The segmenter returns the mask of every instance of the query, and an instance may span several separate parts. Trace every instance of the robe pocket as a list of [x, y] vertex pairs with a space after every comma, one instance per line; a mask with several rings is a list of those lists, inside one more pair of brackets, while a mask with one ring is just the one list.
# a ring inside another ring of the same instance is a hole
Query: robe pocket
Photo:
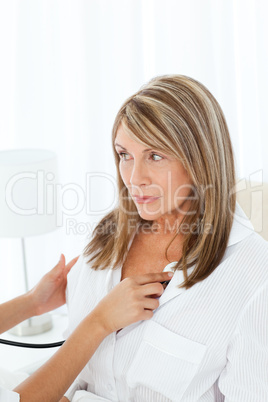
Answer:
[[155, 391], [165, 396], [173, 401], [180, 401], [183, 395], [197, 371], [206, 351], [206, 345], [190, 340], [167, 329], [153, 321], [148, 321], [142, 341], [126, 375], [126, 381], [131, 388], [142, 387]]

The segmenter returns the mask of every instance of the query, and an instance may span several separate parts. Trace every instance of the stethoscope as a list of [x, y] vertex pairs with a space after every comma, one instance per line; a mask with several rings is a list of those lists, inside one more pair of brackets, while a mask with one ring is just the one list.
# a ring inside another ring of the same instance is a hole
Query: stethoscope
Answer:
[[2, 344], [19, 347], [30, 348], [35, 348], [39, 349], [44, 348], [50, 348], [62, 346], [62, 344], [66, 341], [61, 341], [53, 343], [37, 344], [28, 343], [18, 342], [2, 339], [0, 339], [0, 344]]

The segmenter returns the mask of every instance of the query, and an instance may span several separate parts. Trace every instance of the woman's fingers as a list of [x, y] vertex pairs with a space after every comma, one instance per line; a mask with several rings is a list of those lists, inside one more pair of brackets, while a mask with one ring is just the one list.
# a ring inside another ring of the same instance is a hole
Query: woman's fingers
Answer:
[[159, 300], [154, 298], [148, 298], [150, 297], [146, 298], [147, 299], [143, 301], [143, 308], [146, 310], [154, 310], [158, 308], [159, 306]]
[[137, 284], [142, 285], [155, 282], [161, 282], [166, 281], [171, 279], [173, 275], [173, 272], [163, 272], [159, 273], [150, 273], [135, 277], [131, 277], [136, 280]]
[[148, 320], [152, 318], [153, 316], [153, 311], [151, 310], [144, 310], [141, 315], [140, 320]]
[[156, 298], [157, 296], [161, 296], [164, 290], [163, 286], [160, 282], [166, 281], [170, 280], [173, 274], [166, 273], [152, 273], [134, 277], [128, 277], [115, 286], [99, 303], [94, 310], [94, 313], [102, 324], [104, 329], [109, 333], [141, 320], [146, 320], [152, 317], [154, 310], [158, 308], [160, 302]]
[[139, 276], [126, 278], [124, 281], [128, 281], [129, 287], [131, 288], [135, 288], [137, 287], [140, 297], [160, 297], [165, 289], [161, 283], [161, 282], [170, 281], [174, 273], [170, 272], [162, 272], [160, 273], [151, 273]]
[[140, 290], [141, 290], [143, 296], [152, 297], [152, 296], [156, 297], [160, 297], [164, 291], [164, 289], [163, 285], [159, 282], [155, 282], [155, 283], [146, 284], [141, 286]]

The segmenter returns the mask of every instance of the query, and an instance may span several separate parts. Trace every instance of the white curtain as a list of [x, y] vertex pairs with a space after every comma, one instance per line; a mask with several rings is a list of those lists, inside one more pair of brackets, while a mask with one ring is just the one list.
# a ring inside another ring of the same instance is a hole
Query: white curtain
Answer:
[[[268, 29], [266, 18], [268, 7], [266, 0], [72, 0], [0, 0], [0, 149], [27, 148], [44, 148], [54, 150], [58, 155], [61, 185], [63, 190], [61, 197], [65, 212], [59, 230], [45, 235], [26, 239], [26, 252], [31, 286], [57, 262], [62, 251], [68, 260], [81, 252], [87, 241], [86, 234], [108, 210], [113, 207], [115, 200], [114, 176], [115, 172], [111, 147], [111, 130], [114, 118], [122, 102], [153, 76], [164, 74], [175, 73], [191, 76], [206, 85], [220, 103], [226, 116], [235, 152], [238, 177], [268, 181], [268, 166], [267, 105], [268, 81], [266, 76], [268, 69], [267, 37]], [[24, 291], [19, 240], [1, 238], [0, 243], [0, 302]], [[92, 213], [86, 211], [86, 203]]]

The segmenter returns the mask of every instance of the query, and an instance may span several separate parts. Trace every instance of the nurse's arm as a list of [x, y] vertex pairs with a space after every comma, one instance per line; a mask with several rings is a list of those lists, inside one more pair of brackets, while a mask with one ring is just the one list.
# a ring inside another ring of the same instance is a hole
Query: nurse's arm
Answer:
[[[131, 278], [126, 278], [115, 287], [108, 295], [104, 297], [93, 311], [83, 320], [58, 351], [38, 370], [21, 384], [14, 389], [15, 392], [20, 393], [20, 402], [58, 402], [94, 353], [104, 338], [111, 333], [131, 324], [137, 321], [149, 319], [153, 316], [153, 312], [159, 305], [159, 301], [154, 297], [162, 295], [163, 287], [159, 282], [165, 281], [170, 279], [169, 273], [158, 273], [156, 274], [148, 274]], [[63, 397], [62, 401], [69, 400]]]
[[31, 298], [28, 294], [24, 294], [14, 299], [4, 303], [0, 305], [0, 333], [4, 332], [21, 322], [35, 315], [34, 312], [34, 307], [32, 303]]

